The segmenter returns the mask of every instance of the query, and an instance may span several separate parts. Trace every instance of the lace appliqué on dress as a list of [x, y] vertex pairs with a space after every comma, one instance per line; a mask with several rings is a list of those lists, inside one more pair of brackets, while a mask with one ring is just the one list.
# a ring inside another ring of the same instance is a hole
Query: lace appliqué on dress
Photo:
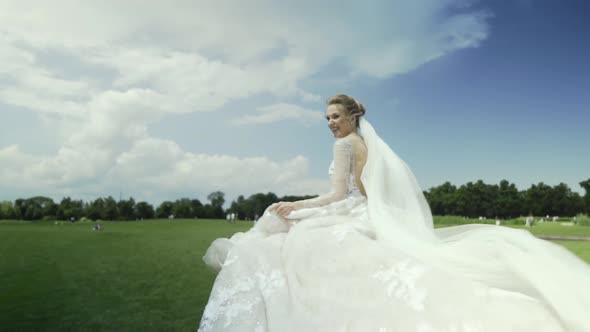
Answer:
[[372, 275], [372, 277], [381, 281], [385, 284], [388, 296], [394, 296], [403, 301], [409, 306], [415, 310], [420, 311], [424, 310], [424, 301], [427, 295], [427, 290], [424, 288], [418, 288], [416, 285], [419, 278], [427, 271], [427, 267], [415, 264], [413, 266], [409, 260], [405, 260], [387, 269], [382, 266], [381, 265], [379, 270]]
[[[214, 323], [221, 318], [225, 318], [224, 327], [228, 327], [236, 316], [243, 311], [251, 312], [254, 307], [259, 300], [249, 299], [243, 296], [236, 296], [242, 292], [247, 292], [251, 290], [255, 287], [255, 281], [251, 278], [247, 277], [236, 280], [232, 287], [221, 287], [217, 292], [216, 296], [211, 296], [209, 302], [204, 310], [201, 327], [197, 332], [203, 332], [210, 331], [213, 327]], [[241, 302], [234, 302], [236, 298]]]
[[[220, 319], [224, 319], [223, 328], [229, 327], [234, 319], [240, 315], [245, 314], [249, 316], [253, 313], [255, 306], [278, 290], [285, 287], [286, 281], [284, 274], [279, 270], [273, 270], [266, 274], [262, 272], [255, 273], [255, 279], [250, 277], [242, 278], [233, 283], [231, 287], [220, 287], [216, 295], [211, 297], [204, 311], [201, 326], [197, 332], [206, 332], [212, 330], [215, 322]], [[239, 293], [246, 293], [251, 292], [256, 289], [260, 290], [264, 298], [252, 296], [245, 296]], [[257, 326], [256, 331], [264, 331], [263, 326]], [[233, 263], [238, 259], [234, 258], [231, 262], [226, 262], [225, 266]]]
[[263, 296], [266, 298], [270, 297], [273, 293], [280, 289], [285, 287], [286, 283], [284, 275], [281, 271], [277, 270], [273, 270], [270, 274], [265, 274], [261, 272], [257, 273], [256, 275], [258, 279], [259, 288], [262, 292]]
[[[347, 179], [347, 196], [357, 195], [361, 195], [360, 190], [357, 186], [355, 177], [356, 169], [352, 143], [346, 140], [342, 145], [341, 149], [341, 153], [349, 157], [349, 173]], [[331, 162], [328, 173], [331, 176], [333, 176], [335, 171], [335, 159]]]

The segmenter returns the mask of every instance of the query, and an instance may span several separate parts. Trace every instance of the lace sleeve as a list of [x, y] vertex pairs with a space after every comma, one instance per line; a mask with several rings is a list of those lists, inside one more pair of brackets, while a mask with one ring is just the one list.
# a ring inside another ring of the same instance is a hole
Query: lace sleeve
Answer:
[[323, 206], [346, 198], [348, 190], [348, 184], [351, 170], [352, 154], [352, 146], [351, 142], [345, 139], [338, 139], [334, 144], [333, 150], [334, 166], [333, 172], [331, 175], [331, 191], [318, 197], [297, 202], [298, 208], [309, 208]]

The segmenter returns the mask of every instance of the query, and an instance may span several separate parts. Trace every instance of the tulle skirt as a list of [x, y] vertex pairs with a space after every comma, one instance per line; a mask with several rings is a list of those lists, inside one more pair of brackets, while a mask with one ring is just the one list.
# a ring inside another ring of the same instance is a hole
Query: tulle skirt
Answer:
[[[450, 332], [494, 332], [515, 331], [554, 332], [590, 331], [588, 284], [579, 284], [590, 279], [590, 267], [560, 246], [532, 237], [528, 232], [497, 226], [474, 225], [453, 227], [436, 231], [443, 244], [434, 249], [442, 258], [435, 260], [421, 254], [404, 251], [394, 245], [376, 240], [367, 213], [367, 206], [365, 197], [350, 197], [345, 200], [320, 208], [299, 210], [290, 215], [288, 220], [278, 217], [267, 210], [253, 228], [244, 233], [237, 233], [229, 239], [218, 239], [213, 242], [204, 257], [205, 262], [219, 272], [199, 326], [198, 332], [220, 331], [277, 332], [301, 331]], [[451, 262], [453, 255], [468, 255], [486, 262], [480, 266], [477, 260], [470, 264]], [[485, 271], [493, 265], [498, 271]]]

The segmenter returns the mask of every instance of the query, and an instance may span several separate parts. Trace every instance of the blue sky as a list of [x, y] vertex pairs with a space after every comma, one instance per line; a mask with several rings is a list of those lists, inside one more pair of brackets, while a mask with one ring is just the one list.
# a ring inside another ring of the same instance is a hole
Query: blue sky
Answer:
[[[341, 7], [332, 2], [277, 2], [258, 0], [247, 6], [227, 6], [205, 1], [179, 1], [175, 7], [161, 1], [139, 9], [118, 2], [69, 6], [58, 1], [50, 8], [39, 7], [34, 17], [25, 5], [14, 2], [2, 3], [0, 59], [4, 65], [0, 72], [0, 200], [43, 194], [57, 199], [68, 195], [86, 200], [119, 193], [152, 202], [183, 197], [205, 198], [210, 191], [223, 190], [231, 200], [238, 194], [272, 191], [278, 194], [312, 194], [328, 190], [327, 169], [333, 140], [323, 118], [324, 100], [335, 93], [349, 93], [367, 106], [367, 117], [385, 140], [411, 166], [424, 190], [449, 180], [456, 185], [480, 179], [493, 184], [505, 178], [523, 189], [541, 181], [553, 185], [563, 181], [580, 193], [578, 182], [589, 178], [590, 77], [590, 46], [585, 42], [590, 6], [584, 1], [526, 0], [483, 1], [447, 0], [346, 2]], [[64, 7], [77, 14], [73, 21], [64, 21]]]
[[389, 91], [400, 99], [398, 106], [403, 115], [390, 121], [402, 124], [395, 128], [401, 135], [391, 134], [390, 140], [412, 165], [423, 186], [428, 187], [449, 180], [456, 185], [480, 178], [489, 183], [505, 178], [524, 188], [541, 181], [552, 184], [566, 182], [572, 189], [583, 192], [577, 183], [590, 177], [590, 163], [588, 127], [590, 123], [590, 67], [587, 62], [590, 54], [590, 43], [584, 43], [585, 31], [590, 31], [589, 14], [590, 4], [583, 1], [556, 1], [547, 0], [527, 2], [502, 1], [482, 3], [495, 15], [490, 21], [490, 35], [479, 47], [460, 51], [450, 56], [439, 59], [403, 76], [395, 77], [383, 83], [380, 90]]

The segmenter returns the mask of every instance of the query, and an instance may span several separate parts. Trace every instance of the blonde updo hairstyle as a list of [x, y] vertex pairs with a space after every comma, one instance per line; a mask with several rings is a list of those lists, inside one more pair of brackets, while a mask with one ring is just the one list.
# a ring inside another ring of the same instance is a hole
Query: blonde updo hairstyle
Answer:
[[339, 105], [341, 110], [343, 110], [349, 118], [353, 118], [356, 124], [356, 128], [358, 128], [360, 119], [366, 112], [364, 105], [353, 98], [347, 95], [343, 94], [339, 94], [329, 98], [327, 101], [327, 106], [334, 105]]

